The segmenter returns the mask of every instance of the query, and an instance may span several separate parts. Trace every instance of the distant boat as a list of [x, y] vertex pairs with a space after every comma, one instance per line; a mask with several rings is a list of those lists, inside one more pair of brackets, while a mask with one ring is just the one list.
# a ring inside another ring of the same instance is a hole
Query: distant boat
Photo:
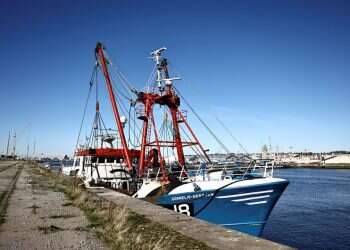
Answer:
[[46, 168], [53, 169], [51, 170], [61, 171], [63, 167], [63, 165], [62, 161], [58, 160], [51, 160], [47, 161], [42, 161], [41, 164], [42, 165]]

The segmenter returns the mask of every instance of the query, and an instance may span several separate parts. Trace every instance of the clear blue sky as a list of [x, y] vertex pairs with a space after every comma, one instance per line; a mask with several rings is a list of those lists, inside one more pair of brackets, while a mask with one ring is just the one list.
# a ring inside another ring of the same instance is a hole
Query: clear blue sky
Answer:
[[[2, 0], [0, 11], [1, 56], [0, 65], [0, 102], [1, 106], [0, 133], [0, 152], [5, 152], [8, 129], [18, 132], [18, 148], [23, 154], [27, 143], [37, 142], [37, 152], [53, 155], [71, 154], [74, 148], [94, 57], [93, 50], [97, 41], [102, 41], [125, 75], [138, 87], [144, 87], [153, 64], [147, 57], [150, 51], [162, 46], [168, 47], [167, 54], [176, 70], [175, 74], [185, 79], [177, 85], [196, 109], [234, 153], [240, 149], [222, 129], [215, 119], [215, 115], [228, 125], [233, 134], [252, 152], [259, 151], [263, 143], [268, 143], [269, 135], [273, 145], [285, 151], [291, 146], [296, 150], [326, 151], [339, 149], [350, 150], [350, 76], [350, 1], [121, 1], [26, 1]], [[192, 125], [205, 145], [215, 152], [220, 148], [195, 121]]]

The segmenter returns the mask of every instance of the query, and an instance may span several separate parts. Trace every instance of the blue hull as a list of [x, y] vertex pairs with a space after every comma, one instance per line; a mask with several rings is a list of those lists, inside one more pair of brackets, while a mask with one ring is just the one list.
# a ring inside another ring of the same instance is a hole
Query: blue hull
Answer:
[[169, 194], [161, 196], [157, 199], [156, 203], [162, 206], [190, 216], [205, 220], [209, 222], [256, 236], [260, 236], [263, 230], [270, 213], [289, 182], [281, 179], [281, 181], [244, 187], [234, 187], [234, 185], [228, 185], [223, 188], [212, 190], [192, 192], [177, 194]]

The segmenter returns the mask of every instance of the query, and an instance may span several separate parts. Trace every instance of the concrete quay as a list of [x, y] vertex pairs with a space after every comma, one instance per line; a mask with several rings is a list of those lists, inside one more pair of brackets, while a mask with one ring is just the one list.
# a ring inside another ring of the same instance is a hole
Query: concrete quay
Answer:
[[63, 193], [57, 192], [48, 188], [44, 179], [39, 181], [34, 177], [29, 164], [22, 162], [0, 162], [0, 193], [10, 195], [2, 195], [1, 205], [4, 209], [1, 210], [2, 222], [0, 225], [0, 249], [102, 249], [109, 249], [104, 242], [97, 238], [95, 234], [86, 230], [82, 229], [89, 226], [89, 222], [81, 210], [73, 206]]
[[103, 188], [97, 188], [85, 189], [76, 179], [59, 174], [29, 163], [21, 162], [0, 162], [0, 186], [1, 204], [5, 204], [2, 213], [4, 219], [0, 227], [0, 249], [159, 249], [292, 249], [283, 245], [211, 224], [195, 218], [186, 216], [141, 200], [135, 199], [120, 193]]

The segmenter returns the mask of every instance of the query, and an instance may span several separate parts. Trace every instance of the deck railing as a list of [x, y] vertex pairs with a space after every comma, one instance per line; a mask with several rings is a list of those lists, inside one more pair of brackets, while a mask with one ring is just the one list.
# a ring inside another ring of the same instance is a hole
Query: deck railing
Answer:
[[[207, 177], [202, 180], [208, 180], [208, 174], [216, 172], [222, 171], [221, 179], [242, 179], [247, 178], [253, 175], [256, 176], [260, 176], [265, 178], [269, 177], [273, 177], [275, 162], [266, 162], [265, 165], [258, 165], [254, 162], [252, 162], [246, 166], [233, 166], [229, 164], [213, 164], [201, 167], [199, 166], [195, 169], [187, 169], [183, 165], [180, 170], [171, 170], [171, 166], [167, 168], [167, 173], [177, 176], [180, 181], [189, 180], [193, 180], [200, 181], [200, 176]], [[162, 178], [162, 173], [159, 167], [156, 172], [152, 169], [148, 167], [145, 177], [146, 181], [153, 181], [151, 180], [160, 181]]]

